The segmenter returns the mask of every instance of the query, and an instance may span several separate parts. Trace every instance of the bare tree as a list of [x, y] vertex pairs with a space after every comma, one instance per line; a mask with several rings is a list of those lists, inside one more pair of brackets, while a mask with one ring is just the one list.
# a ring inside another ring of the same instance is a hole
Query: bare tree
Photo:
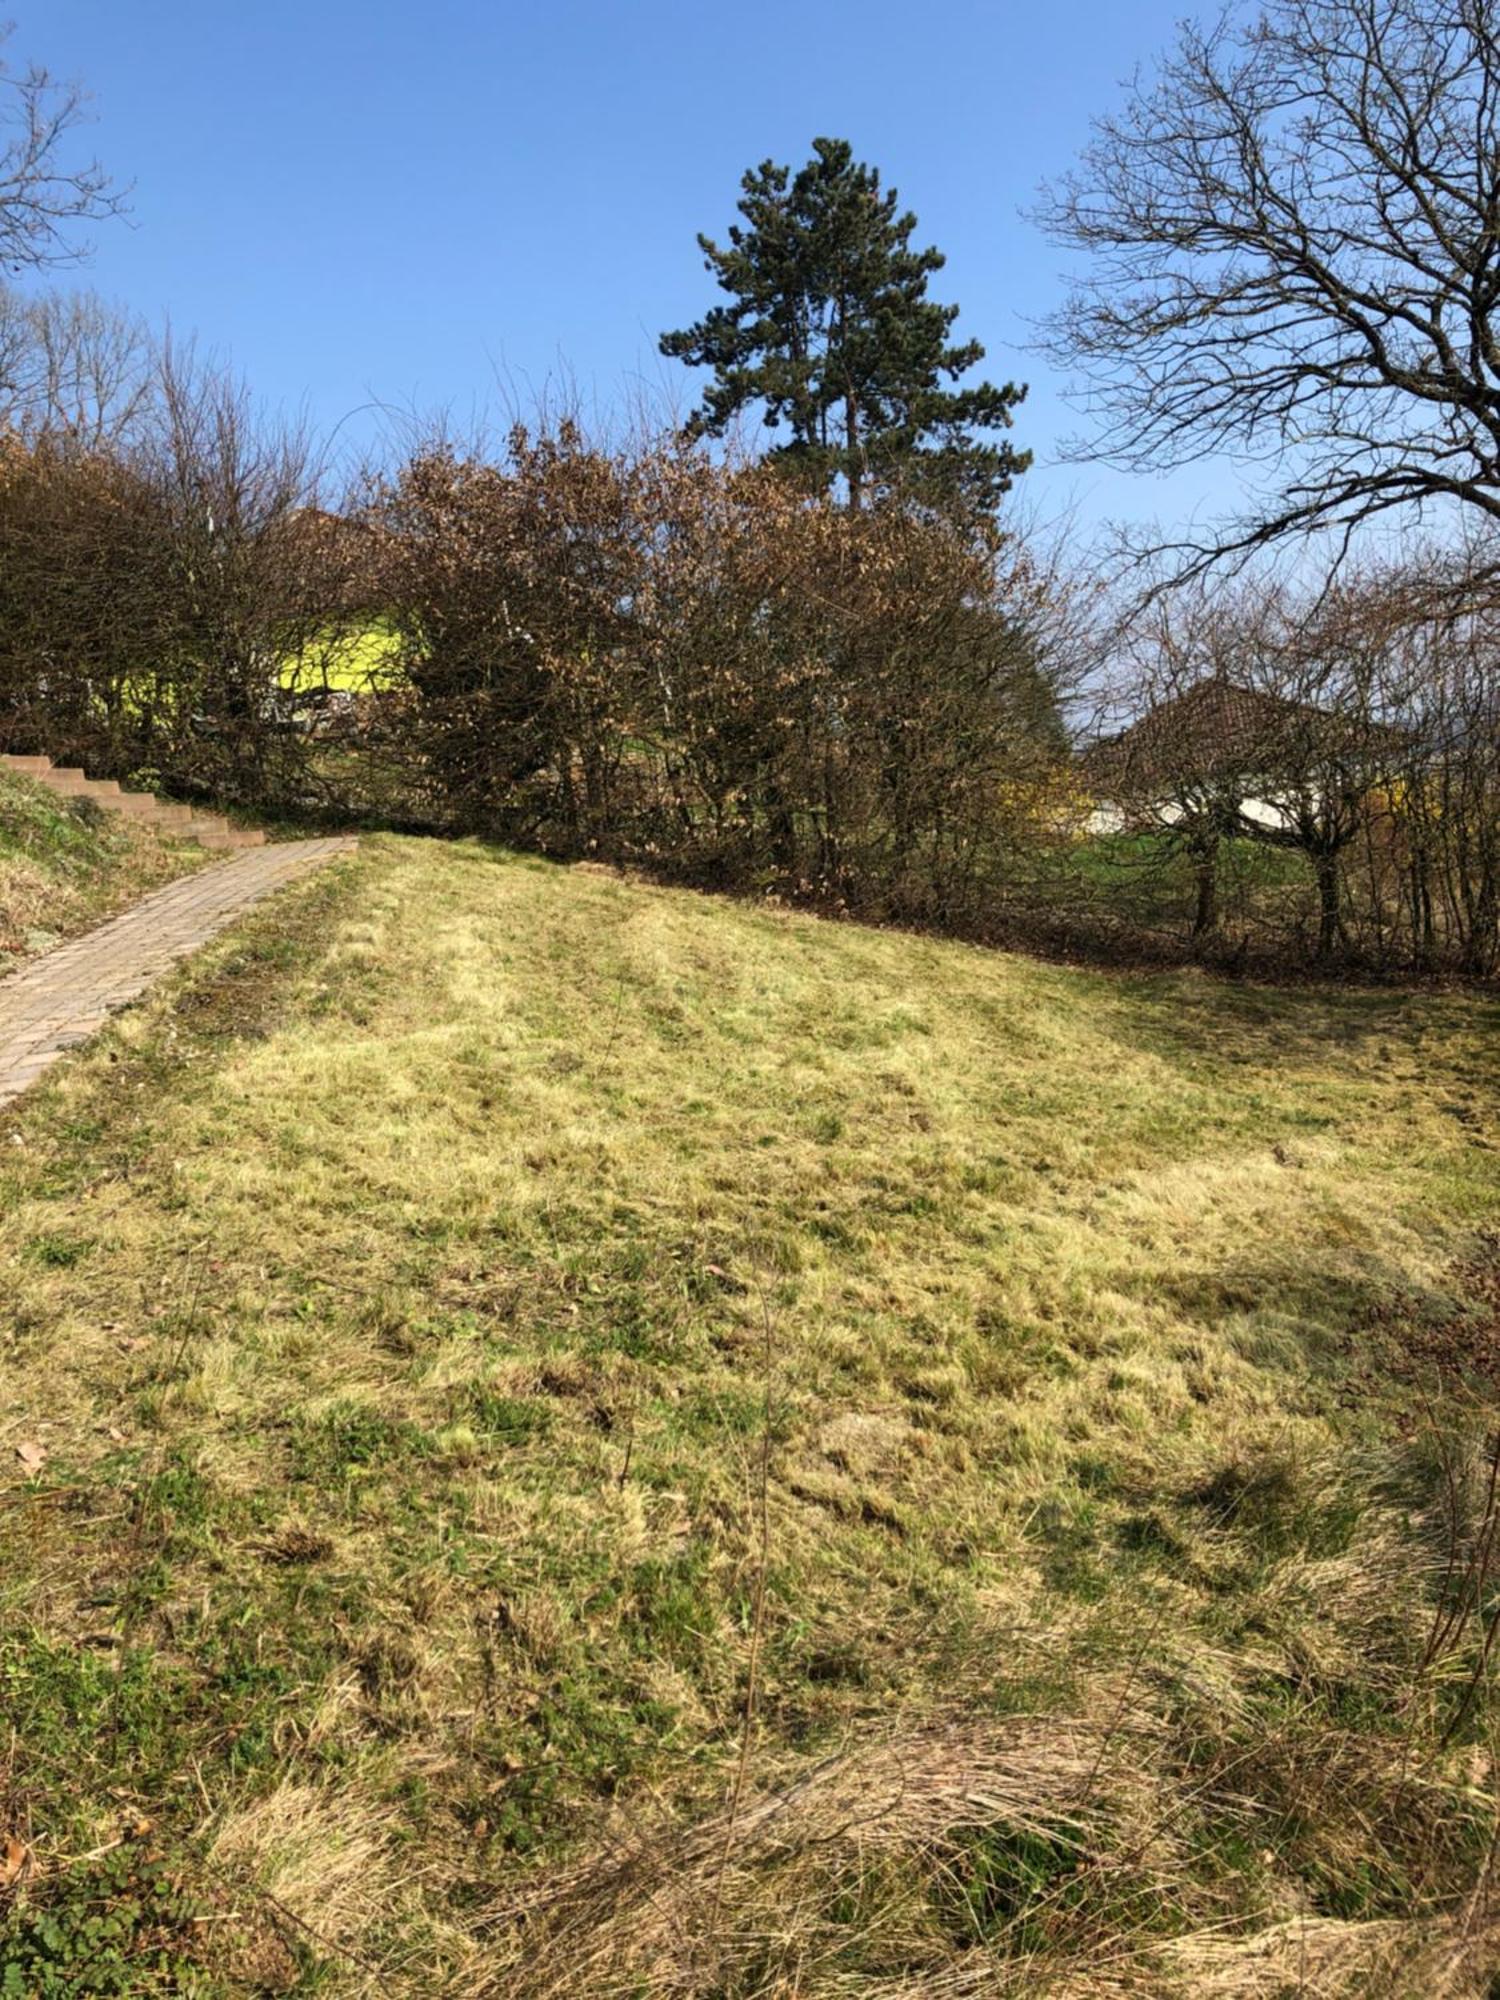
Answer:
[[1318, 528], [1351, 533], [1392, 510], [1446, 501], [1500, 519], [1500, 0], [1272, 0], [1250, 19], [1226, 13], [1211, 30], [1184, 26], [1175, 49], [1114, 116], [1099, 122], [1077, 173], [1044, 194], [1041, 218], [1055, 236], [1092, 260], [1048, 330], [1053, 354], [1081, 370], [1103, 428], [1082, 454], [1155, 471], [1221, 452], [1264, 461], [1265, 494], [1242, 516], [1181, 547], [1192, 569]]
[[112, 306], [89, 292], [50, 292], [28, 297], [15, 288], [0, 286], [0, 422], [31, 440], [50, 436], [91, 451], [121, 440], [140, 427], [150, 401], [155, 351], [149, 330], [138, 316]]
[[[0, 267], [11, 273], [76, 262], [88, 251], [73, 235], [74, 227], [121, 214], [124, 198], [97, 160], [68, 158], [68, 138], [86, 118], [87, 95], [77, 86], [63, 83], [37, 64], [14, 72], [0, 62], [0, 215]], [[0, 29], [0, 43], [13, 31]]]
[[148, 426], [129, 460], [153, 499], [160, 526], [150, 557], [158, 600], [169, 609], [170, 639], [163, 641], [163, 685], [170, 681], [170, 702], [157, 703], [158, 716], [171, 715], [171, 728], [162, 728], [163, 750], [183, 779], [226, 797], [257, 804], [296, 791], [309, 745], [280, 721], [282, 675], [337, 621], [338, 591], [325, 539], [307, 529], [317, 512], [324, 461], [306, 427], [260, 409], [243, 383], [225, 368], [169, 343], [158, 360]]

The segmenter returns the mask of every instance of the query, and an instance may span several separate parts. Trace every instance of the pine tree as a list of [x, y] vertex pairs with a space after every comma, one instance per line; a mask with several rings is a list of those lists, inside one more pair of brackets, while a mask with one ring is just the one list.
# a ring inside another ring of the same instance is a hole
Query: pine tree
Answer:
[[927, 298], [928, 280], [946, 261], [936, 248], [912, 249], [915, 214], [899, 211], [896, 189], [881, 190], [879, 171], [855, 161], [847, 141], [819, 138], [810, 161], [797, 172], [769, 161], [743, 176], [740, 215], [724, 246], [700, 234], [706, 264], [732, 302], [714, 306], [695, 326], [661, 336], [661, 353], [715, 373], [690, 427], [695, 435], [721, 436], [750, 405], [763, 405], [767, 426], [791, 432], [776, 454], [817, 489], [844, 480], [852, 503], [892, 483], [924, 500], [993, 506], [1030, 463], [1030, 455], [976, 434], [1008, 429], [1026, 390], [1011, 384], [948, 388], [984, 357], [980, 342], [947, 343], [959, 309]]

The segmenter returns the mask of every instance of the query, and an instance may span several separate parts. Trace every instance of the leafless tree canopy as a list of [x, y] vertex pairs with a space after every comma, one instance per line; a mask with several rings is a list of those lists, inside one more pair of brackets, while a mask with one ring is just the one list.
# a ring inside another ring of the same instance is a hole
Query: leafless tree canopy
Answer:
[[[121, 212], [122, 196], [97, 160], [73, 157], [69, 140], [86, 116], [86, 97], [78, 87], [64, 84], [36, 65], [14, 72], [0, 63], [0, 267], [9, 274], [78, 261], [88, 247], [74, 235], [76, 226], [105, 219]], [[9, 36], [9, 29], [0, 32], [0, 42]]]
[[95, 449], [126, 437], [139, 427], [150, 405], [156, 350], [148, 329], [138, 316], [105, 303], [93, 293], [49, 292], [31, 295], [0, 285], [0, 425], [25, 438], [67, 439], [81, 448]]
[[1158, 470], [1221, 451], [1263, 459], [1271, 476], [1265, 502], [1186, 554], [1196, 565], [1322, 527], [1348, 537], [1359, 524], [1415, 503], [1454, 502], [1500, 521], [1500, 7], [1495, 0], [1274, 0], [1250, 21], [1226, 14], [1212, 30], [1184, 27], [1174, 52], [1132, 90], [1124, 110], [1099, 124], [1077, 173], [1045, 195], [1042, 217], [1059, 241], [1090, 253], [1089, 266], [1049, 330], [1054, 353], [1082, 371], [1103, 426], [1087, 455]]

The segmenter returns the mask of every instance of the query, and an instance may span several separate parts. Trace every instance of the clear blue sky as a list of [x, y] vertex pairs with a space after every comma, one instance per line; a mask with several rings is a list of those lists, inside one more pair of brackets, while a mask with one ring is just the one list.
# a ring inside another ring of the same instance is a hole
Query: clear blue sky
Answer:
[[656, 356], [658, 331], [689, 322], [716, 294], [693, 240], [731, 220], [740, 172], [768, 156], [800, 164], [814, 135], [846, 136], [919, 214], [919, 237], [948, 253], [933, 295], [962, 303], [959, 331], [986, 343], [989, 375], [1032, 382], [1015, 436], [1040, 462], [1025, 484], [1048, 511], [1075, 499], [1082, 516], [1182, 517], [1229, 488], [1222, 468], [1159, 482], [1049, 463], [1076, 420], [1061, 402], [1062, 383], [1028, 347], [1030, 321], [1056, 301], [1062, 258], [1022, 216], [1041, 179], [1064, 171], [1086, 137], [1090, 115], [1117, 102], [1121, 80], [1169, 40], [1181, 0], [950, 1], [940, 9], [891, 0], [774, 0], [735, 9], [671, 0], [530, 0], [524, 5], [465, 0], [261, 0], [243, 6], [208, 0], [20, 0], [11, 56], [35, 59], [92, 91], [94, 122], [84, 139], [133, 190], [131, 224], [100, 227], [83, 280], [227, 354], [271, 402], [304, 407], [326, 429], [372, 397], [403, 407], [449, 407], [462, 418], [495, 398], [496, 370], [523, 387], [571, 373], [586, 403], [613, 409], [642, 384], [691, 396], [691, 375]]

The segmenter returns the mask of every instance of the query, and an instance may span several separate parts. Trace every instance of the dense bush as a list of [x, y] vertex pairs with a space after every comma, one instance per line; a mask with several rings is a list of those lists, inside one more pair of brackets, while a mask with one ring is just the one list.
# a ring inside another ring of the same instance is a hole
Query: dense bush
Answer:
[[565, 854], [609, 854], [729, 887], [776, 883], [867, 907], [935, 918], [972, 906], [1002, 880], [1013, 824], [1064, 752], [1055, 693], [1025, 622], [1041, 605], [1041, 589], [1003, 537], [947, 524], [894, 504], [861, 510], [805, 494], [765, 467], [727, 465], [669, 442], [631, 453], [600, 451], [567, 424], [540, 441], [516, 430], [502, 465], [477, 462], [440, 445], [413, 456], [375, 501], [383, 606], [398, 636], [408, 698], [394, 742], [427, 779], [429, 809], [455, 826], [526, 840]]
[[256, 420], [244, 392], [225, 378], [167, 356], [159, 363], [152, 400], [128, 435], [109, 442], [45, 427], [28, 443], [13, 433], [0, 457], [0, 746], [82, 763], [99, 775], [157, 774], [181, 788], [263, 805], [299, 796], [309, 762], [305, 741], [287, 722], [279, 685], [284, 661], [314, 656], [342, 605], [339, 545], [311, 531], [316, 464], [304, 438]]

